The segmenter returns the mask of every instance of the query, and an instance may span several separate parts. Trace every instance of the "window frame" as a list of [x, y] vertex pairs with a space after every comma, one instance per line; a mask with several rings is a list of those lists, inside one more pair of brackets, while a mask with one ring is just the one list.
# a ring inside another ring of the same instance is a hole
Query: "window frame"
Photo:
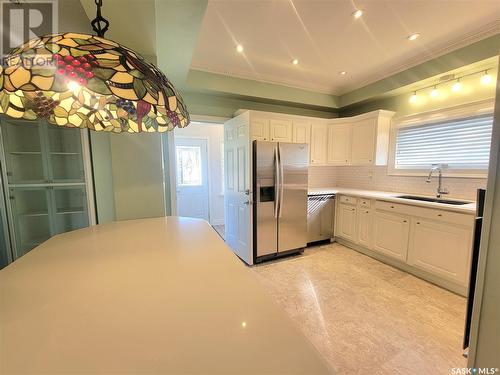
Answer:
[[[493, 115], [494, 109], [494, 99], [487, 99], [479, 101], [448, 108], [399, 117], [394, 119], [391, 125], [389, 147], [389, 154], [387, 170], [388, 175], [399, 176], [427, 176], [429, 172], [429, 168], [425, 169], [417, 168], [396, 168], [395, 164], [396, 158], [396, 147], [398, 130], [402, 128], [423, 125], [429, 125], [445, 121], [449, 121], [484, 115]], [[443, 176], [448, 177], [473, 178], [486, 178], [488, 174], [488, 168], [482, 169], [464, 169], [450, 168], [443, 170]]]

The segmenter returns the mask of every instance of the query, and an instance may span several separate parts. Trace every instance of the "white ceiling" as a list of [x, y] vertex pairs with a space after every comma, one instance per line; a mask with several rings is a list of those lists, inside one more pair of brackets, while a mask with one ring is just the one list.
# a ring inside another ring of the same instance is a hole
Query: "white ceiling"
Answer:
[[[192, 61], [192, 68], [237, 77], [282, 84], [326, 93], [341, 94], [363, 86], [453, 50], [500, 32], [500, 0], [362, 0], [354, 2], [350, 0], [210, 0]], [[364, 11], [363, 17], [357, 20], [350, 16], [356, 7]], [[421, 37], [412, 43], [405, 38], [414, 32], [420, 33]], [[240, 55], [235, 48], [239, 42], [244, 46], [244, 52]], [[291, 65], [292, 58], [300, 59], [298, 65]], [[347, 71], [347, 75], [339, 76], [338, 71]]]

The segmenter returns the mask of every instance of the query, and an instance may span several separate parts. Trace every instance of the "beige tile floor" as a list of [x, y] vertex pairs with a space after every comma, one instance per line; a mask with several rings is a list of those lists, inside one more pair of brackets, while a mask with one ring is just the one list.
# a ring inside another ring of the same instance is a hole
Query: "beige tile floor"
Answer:
[[329, 245], [308, 249], [301, 255], [256, 266], [251, 269], [273, 297], [286, 311], [339, 374], [424, 374], [428, 375], [451, 374], [452, 367], [466, 367], [466, 361], [462, 356], [461, 345], [466, 299], [338, 244]]

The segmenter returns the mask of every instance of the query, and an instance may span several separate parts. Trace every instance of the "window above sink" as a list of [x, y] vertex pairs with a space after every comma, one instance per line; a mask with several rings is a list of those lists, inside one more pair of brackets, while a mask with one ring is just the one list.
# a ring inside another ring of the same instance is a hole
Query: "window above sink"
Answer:
[[493, 119], [493, 100], [488, 100], [449, 109], [430, 112], [400, 118], [395, 120], [392, 126], [388, 168], [388, 175], [425, 176], [433, 164], [444, 164], [448, 166], [443, 172], [443, 177], [458, 177], [485, 178], [487, 174]]

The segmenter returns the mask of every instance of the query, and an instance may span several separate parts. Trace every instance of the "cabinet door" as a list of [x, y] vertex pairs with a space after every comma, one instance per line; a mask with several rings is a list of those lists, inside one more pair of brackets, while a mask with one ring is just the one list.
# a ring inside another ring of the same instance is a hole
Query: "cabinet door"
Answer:
[[292, 122], [288, 120], [270, 120], [270, 135], [271, 141], [278, 142], [292, 142]]
[[3, 143], [5, 152], [6, 166], [6, 173], [9, 184], [43, 183], [47, 182], [48, 178], [47, 168], [43, 152], [44, 147], [42, 141], [42, 126], [37, 122], [17, 120], [13, 121], [2, 120]]
[[51, 190], [52, 194], [53, 209], [54, 215], [54, 234], [64, 233], [69, 231], [86, 227], [89, 225], [89, 220], [88, 216], [86, 192], [84, 186], [74, 186], [72, 187], [55, 187]]
[[388, 213], [376, 211], [374, 216], [373, 231], [374, 242], [373, 243], [373, 249], [383, 254], [405, 262], [407, 257], [409, 234], [409, 219], [405, 217]]
[[16, 258], [20, 257], [51, 237], [52, 233], [50, 198], [50, 187], [34, 187], [32, 188], [12, 188], [9, 190], [10, 194], [11, 210], [14, 229], [15, 246]]
[[358, 236], [358, 243], [368, 248], [371, 248], [372, 242], [373, 215], [371, 210], [360, 208], [358, 208], [358, 222], [357, 220], [358, 228], [357, 232]]
[[46, 129], [47, 139], [46, 138], [49, 177], [49, 182], [84, 182], [84, 170], [82, 149], [81, 132], [79, 129], [64, 128], [47, 125]]
[[408, 263], [422, 269], [441, 277], [457, 283], [467, 287], [472, 239], [472, 229], [450, 224], [433, 222], [419, 219], [415, 219], [412, 223], [408, 256]]
[[311, 124], [311, 133], [310, 156], [310, 160], [311, 164], [326, 164], [327, 134], [327, 128], [326, 124]]
[[350, 158], [350, 146], [351, 132], [350, 125], [330, 125], [328, 129], [328, 142], [327, 163], [331, 164], [340, 165], [345, 165], [349, 164]]
[[251, 120], [250, 131], [250, 137], [252, 141], [255, 140], [265, 141], [270, 140], [269, 120], [265, 119], [253, 119]]
[[356, 207], [350, 205], [344, 204], [339, 204], [338, 219], [338, 227], [337, 234], [338, 236], [353, 242], [356, 242]]
[[376, 123], [376, 119], [367, 119], [354, 123], [351, 127], [352, 131], [351, 140], [351, 164], [372, 164], [374, 159], [375, 149]]
[[306, 122], [295, 121], [293, 122], [292, 135], [292, 141], [295, 143], [303, 143], [310, 144], [311, 132], [311, 127], [310, 123]]

